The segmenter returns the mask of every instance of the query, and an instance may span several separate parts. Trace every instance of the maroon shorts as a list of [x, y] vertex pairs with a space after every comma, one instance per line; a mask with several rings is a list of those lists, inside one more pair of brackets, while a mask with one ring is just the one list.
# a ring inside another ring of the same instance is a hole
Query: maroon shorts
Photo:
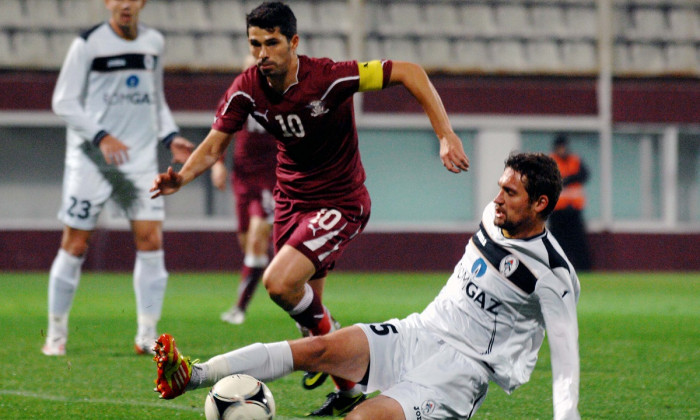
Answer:
[[353, 200], [346, 200], [330, 201], [317, 204], [292, 200], [288, 198], [282, 193], [278, 191], [276, 195], [276, 209], [273, 233], [276, 254], [283, 245], [289, 245], [301, 252], [312, 261], [316, 269], [313, 279], [326, 277], [328, 271], [332, 270], [337, 260], [349, 244], [366, 226], [370, 216], [371, 202], [368, 191], [364, 188], [358, 194], [354, 194]]
[[257, 183], [233, 178], [232, 182], [237, 215], [238, 219], [238, 232], [248, 232], [251, 216], [257, 216], [267, 220], [269, 224], [272, 223], [274, 214], [274, 199], [272, 193], [274, 182], [271, 186], [261, 182]]

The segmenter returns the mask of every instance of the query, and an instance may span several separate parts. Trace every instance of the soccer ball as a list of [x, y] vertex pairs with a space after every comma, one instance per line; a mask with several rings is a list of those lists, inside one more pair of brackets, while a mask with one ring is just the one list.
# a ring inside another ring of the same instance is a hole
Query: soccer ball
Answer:
[[273, 419], [275, 414], [275, 403], [271, 391], [264, 383], [251, 376], [243, 374], [235, 374], [219, 380], [212, 388], [206, 397], [204, 411], [207, 420], [264, 420]]

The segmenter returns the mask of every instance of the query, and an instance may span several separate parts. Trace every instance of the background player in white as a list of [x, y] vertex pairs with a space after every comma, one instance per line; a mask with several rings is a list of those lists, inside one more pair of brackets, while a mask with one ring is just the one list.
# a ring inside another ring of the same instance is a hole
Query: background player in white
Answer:
[[134, 284], [137, 306], [138, 328], [135, 343], [136, 353], [151, 353], [167, 281], [162, 241], [163, 200], [150, 200], [148, 191], [151, 181], [157, 172], [157, 149], [158, 139], [171, 150], [174, 162], [184, 162], [194, 146], [180, 135], [164, 97], [162, 58], [165, 40], [159, 32], [138, 23], [139, 13], [147, 0], [104, 0], [110, 19], [90, 29], [74, 40], [67, 54], [57, 81], [52, 102], [53, 111], [67, 123], [67, 143], [62, 204], [57, 217], [64, 223], [60, 248], [51, 268], [48, 289], [48, 333], [42, 350], [45, 355], [64, 355], [68, 332], [68, 316], [79, 281], [82, 264], [99, 215], [110, 197], [121, 206], [130, 220], [136, 249]]
[[368, 392], [380, 390], [381, 394], [360, 404], [345, 417], [349, 420], [368, 419], [438, 419], [471, 418], [483, 402], [490, 382], [495, 382], [509, 393], [530, 379], [546, 331], [549, 339], [553, 385], [554, 419], [578, 420], [579, 378], [578, 331], [576, 308], [580, 287], [577, 275], [557, 242], [544, 225], [556, 203], [562, 188], [561, 176], [554, 160], [542, 153], [510, 155], [498, 183], [500, 190], [493, 201], [485, 208], [479, 228], [466, 247], [465, 253], [441, 291], [422, 313], [415, 313], [402, 320], [394, 319], [378, 324], [358, 324], [321, 336], [267, 344], [258, 343], [214, 357], [205, 363], [193, 364], [177, 350], [172, 336], [163, 333], [156, 344], [157, 388], [163, 398], [174, 398], [187, 390], [210, 386], [226, 375], [244, 372], [266, 382], [298, 370], [322, 371], [363, 384]]

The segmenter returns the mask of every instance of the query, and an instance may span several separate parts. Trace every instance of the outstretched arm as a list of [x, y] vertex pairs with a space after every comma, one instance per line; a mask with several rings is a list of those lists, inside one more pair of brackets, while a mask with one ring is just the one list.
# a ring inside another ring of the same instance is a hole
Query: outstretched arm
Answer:
[[422, 67], [414, 63], [398, 61], [393, 61], [390, 84], [402, 84], [418, 101], [425, 111], [440, 142], [440, 157], [445, 167], [452, 172], [457, 173], [469, 170], [469, 160], [463, 148], [461, 140], [454, 132], [440, 97]]
[[232, 137], [230, 134], [212, 129], [201, 144], [194, 150], [185, 163], [181, 170], [177, 173], [170, 167], [166, 173], [159, 174], [156, 178], [150, 191], [153, 193], [152, 198], [162, 195], [169, 195], [174, 193], [211, 167], [217, 161], [229, 144]]

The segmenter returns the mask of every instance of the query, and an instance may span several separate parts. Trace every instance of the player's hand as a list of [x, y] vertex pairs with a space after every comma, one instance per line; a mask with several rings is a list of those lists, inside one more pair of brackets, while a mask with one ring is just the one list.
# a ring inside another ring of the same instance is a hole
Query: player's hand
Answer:
[[172, 194], [176, 192], [181, 188], [183, 181], [183, 177], [178, 173], [174, 171], [172, 167], [168, 167], [167, 172], [159, 174], [155, 179], [152, 188], [149, 190], [152, 194], [151, 198], [155, 198], [159, 196]]
[[172, 154], [172, 163], [185, 163], [188, 158], [194, 149], [194, 145], [189, 141], [185, 138], [181, 136], [175, 136], [172, 141], [170, 145], [170, 149]]
[[120, 165], [128, 161], [128, 147], [115, 137], [108, 134], [99, 142], [99, 147], [107, 164]]
[[224, 163], [219, 160], [212, 166], [210, 175], [212, 184], [219, 190], [224, 191], [226, 186], [226, 180], [228, 172]]
[[440, 139], [440, 157], [446, 169], [454, 173], [459, 173], [462, 171], [468, 171], [469, 167], [469, 160], [465, 152], [460, 138], [455, 133], [451, 133]]

